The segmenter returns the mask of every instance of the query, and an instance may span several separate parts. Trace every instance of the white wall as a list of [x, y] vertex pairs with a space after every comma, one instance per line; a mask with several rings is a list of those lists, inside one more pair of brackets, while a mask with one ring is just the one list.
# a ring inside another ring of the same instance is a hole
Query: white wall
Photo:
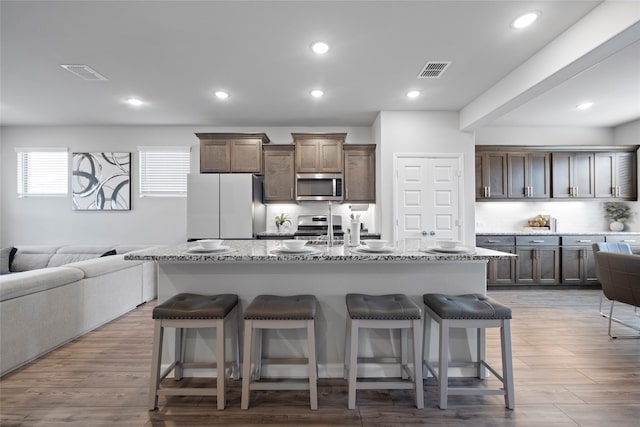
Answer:
[[[568, 231], [601, 231], [607, 226], [601, 215], [601, 202], [474, 203], [474, 135], [459, 131], [456, 112], [381, 112], [371, 127], [250, 127], [245, 128], [231, 127], [120, 126], [112, 127], [0, 127], [0, 241], [3, 247], [11, 244], [124, 243], [174, 244], [186, 239], [186, 200], [182, 198], [138, 198], [137, 147], [147, 145], [192, 145], [192, 171], [197, 172], [199, 163], [198, 140], [194, 132], [266, 132], [273, 143], [291, 143], [290, 132], [347, 132], [347, 143], [377, 143], [376, 195], [378, 203], [362, 214], [365, 225], [372, 231], [383, 232], [383, 238], [392, 238], [393, 198], [393, 152], [441, 153], [463, 153], [465, 162], [464, 241], [472, 241], [475, 226], [482, 232], [520, 230], [527, 218], [543, 213], [552, 214], [560, 219], [560, 229]], [[35, 147], [68, 147], [70, 151], [131, 151], [133, 155], [132, 194], [132, 210], [128, 212], [72, 212], [70, 197], [20, 198], [16, 197], [16, 166], [15, 147]], [[640, 120], [615, 128], [487, 128], [476, 131], [475, 142], [479, 145], [640, 145]], [[290, 213], [294, 220], [297, 215], [325, 209], [324, 205], [271, 205], [268, 209], [267, 230], [274, 230], [270, 218], [281, 212]], [[631, 230], [640, 232], [640, 203], [632, 202], [636, 214], [635, 221], [629, 224]], [[347, 205], [335, 208], [346, 222], [350, 212]]]
[[640, 145], [640, 120], [636, 120], [614, 128], [613, 133], [614, 143], [617, 145]]
[[[18, 244], [101, 244], [123, 243], [146, 244], [174, 244], [186, 240], [186, 198], [139, 198], [137, 146], [164, 145], [170, 146], [183, 145], [192, 146], [192, 171], [197, 172], [199, 168], [199, 142], [194, 132], [266, 132], [273, 143], [292, 143], [290, 132], [347, 132], [347, 143], [372, 143], [369, 127], [263, 127], [241, 128], [234, 127], [115, 126], [107, 127], [0, 127], [0, 201], [0, 240], [2, 246]], [[17, 198], [16, 193], [16, 147], [68, 147], [70, 153], [80, 151], [132, 151], [131, 211], [121, 212], [92, 212], [72, 210], [71, 197], [33, 197]]]
[[380, 177], [379, 181], [380, 195], [377, 205], [383, 238], [388, 239], [393, 237], [392, 221], [394, 212], [393, 201], [393, 193], [394, 153], [462, 153], [464, 161], [464, 196], [461, 202], [463, 206], [463, 221], [462, 234], [464, 242], [474, 242], [474, 178], [474, 155], [475, 151], [473, 134], [459, 131], [459, 118], [457, 113], [449, 112], [396, 112], [382, 111], [378, 117], [380, 130], [379, 150], [381, 159], [378, 164]]
[[[597, 232], [608, 231], [608, 222], [603, 218], [602, 201], [555, 201], [533, 202], [477, 202], [475, 211], [477, 232], [498, 232], [521, 231], [527, 226], [527, 219], [540, 214], [548, 214], [558, 218], [558, 232]], [[615, 128], [489, 128], [481, 129], [476, 132], [476, 145], [525, 145], [529, 146], [550, 145], [570, 146], [601, 145], [640, 145], [640, 120]], [[635, 213], [634, 219], [626, 225], [625, 231], [640, 231], [640, 202], [629, 202]]]

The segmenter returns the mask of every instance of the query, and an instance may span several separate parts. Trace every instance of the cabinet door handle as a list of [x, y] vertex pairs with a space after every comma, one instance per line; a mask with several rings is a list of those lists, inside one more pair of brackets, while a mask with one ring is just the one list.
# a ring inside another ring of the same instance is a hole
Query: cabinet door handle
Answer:
[[544, 240], [531, 240], [530, 243], [543, 243], [546, 241]]
[[617, 186], [619, 187], [615, 187], [617, 188], [616, 196], [619, 197], [620, 197], [621, 193], [621, 187]]
[[574, 197], [577, 197], [578, 195], [578, 187], [576, 186], [574, 186]]
[[627, 243], [633, 243], [637, 241], [634, 239], [625, 239], [623, 240], [622, 241], [622, 242]]
[[580, 243], [591, 243], [592, 241], [588, 239], [581, 239], [577, 241]]
[[490, 190], [490, 186], [487, 186], [486, 189], [487, 194], [487, 198], [490, 198], [491, 196]]
[[498, 240], [487, 240], [487, 243], [500, 243], [500, 241]]
[[293, 187], [291, 187], [290, 190], [290, 198], [293, 199]]

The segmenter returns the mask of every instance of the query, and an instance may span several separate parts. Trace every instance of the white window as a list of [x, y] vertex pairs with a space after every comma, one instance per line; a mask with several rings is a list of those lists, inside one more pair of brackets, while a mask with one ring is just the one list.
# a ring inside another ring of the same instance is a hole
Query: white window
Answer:
[[187, 175], [190, 171], [190, 147], [158, 147], [138, 147], [139, 154], [140, 188], [140, 197], [154, 196], [165, 197], [177, 196], [180, 197], [185, 197], [187, 192]]
[[68, 194], [68, 185], [69, 181], [68, 176], [68, 148], [16, 148], [17, 156], [17, 193], [19, 197], [32, 196], [63, 196]]

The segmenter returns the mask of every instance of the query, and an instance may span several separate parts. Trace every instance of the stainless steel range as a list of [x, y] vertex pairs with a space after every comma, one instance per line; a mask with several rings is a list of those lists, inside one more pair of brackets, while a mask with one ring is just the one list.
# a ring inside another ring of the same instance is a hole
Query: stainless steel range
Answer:
[[[294, 234], [294, 238], [308, 240], [319, 241], [328, 239], [328, 235], [329, 223], [327, 215], [299, 215], [297, 225], [297, 230]], [[334, 240], [342, 241], [344, 237], [344, 232], [342, 229], [342, 217], [338, 215], [332, 215]]]

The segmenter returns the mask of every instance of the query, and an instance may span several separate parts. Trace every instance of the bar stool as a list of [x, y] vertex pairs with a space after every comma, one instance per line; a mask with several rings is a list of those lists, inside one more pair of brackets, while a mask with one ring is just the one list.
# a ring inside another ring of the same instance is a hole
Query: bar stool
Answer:
[[[245, 410], [249, 408], [250, 390], [297, 390], [308, 389], [310, 393], [310, 405], [312, 410], [318, 410], [317, 387], [317, 370], [315, 336], [315, 321], [317, 302], [316, 296], [310, 295], [280, 296], [271, 295], [258, 295], [245, 310], [244, 317], [243, 373], [241, 404], [241, 409]], [[304, 363], [308, 364], [308, 381], [304, 383], [291, 381], [260, 381], [263, 362], [262, 351], [262, 329], [302, 329], [307, 329], [308, 358], [272, 358], [268, 360], [269, 364]], [[254, 369], [252, 372], [252, 360]]]
[[[420, 307], [404, 294], [382, 295], [378, 296], [359, 294], [347, 294], [346, 303], [348, 313], [347, 320], [345, 351], [345, 375], [348, 379], [348, 409], [355, 409], [357, 389], [415, 389], [416, 406], [420, 409], [424, 407], [421, 355], [422, 351], [421, 312]], [[401, 363], [401, 374], [403, 381], [357, 381], [357, 362], [376, 362], [389, 363], [389, 360], [372, 357], [358, 357], [358, 337], [360, 328], [383, 329], [401, 329], [401, 358], [392, 358], [391, 363]], [[412, 373], [409, 369], [407, 358], [407, 333], [409, 329], [413, 332], [413, 378], [407, 382]]]
[[[238, 298], [235, 294], [204, 295], [185, 293], [181, 293], [154, 307], [152, 316], [155, 320], [149, 396], [149, 409], [154, 410], [157, 406], [159, 395], [217, 396], [217, 406], [220, 411], [225, 408], [225, 368], [227, 364], [225, 360], [225, 324], [230, 321], [234, 332], [232, 337], [234, 360], [230, 363], [232, 372], [237, 376], [239, 369], [239, 356], [237, 314]], [[186, 328], [216, 328], [216, 360], [212, 363], [185, 363], [185, 332]], [[173, 370], [175, 379], [182, 380], [183, 370], [192, 367], [212, 367], [216, 369], [217, 388], [189, 387], [160, 388], [162, 380]], [[161, 366], [164, 328], [175, 328], [175, 359], [161, 375]]]
[[[511, 309], [486, 296], [478, 294], [471, 294], [452, 296], [437, 294], [424, 294], [423, 298], [426, 314], [439, 324], [439, 361], [437, 370], [429, 361], [429, 340], [425, 338], [426, 349], [423, 363], [437, 380], [439, 393], [438, 400], [438, 407], [446, 410], [448, 395], [473, 395], [500, 394], [505, 396], [505, 404], [508, 409], [513, 409], [515, 404], [511, 347], [510, 320], [512, 316]], [[503, 389], [494, 389], [463, 387], [449, 387], [448, 383], [449, 337], [449, 331], [453, 328], [477, 328], [477, 378], [486, 379], [485, 367], [502, 382]], [[499, 327], [501, 339], [502, 371], [502, 377], [483, 359], [486, 347], [485, 328]], [[430, 326], [425, 315], [425, 336]]]

